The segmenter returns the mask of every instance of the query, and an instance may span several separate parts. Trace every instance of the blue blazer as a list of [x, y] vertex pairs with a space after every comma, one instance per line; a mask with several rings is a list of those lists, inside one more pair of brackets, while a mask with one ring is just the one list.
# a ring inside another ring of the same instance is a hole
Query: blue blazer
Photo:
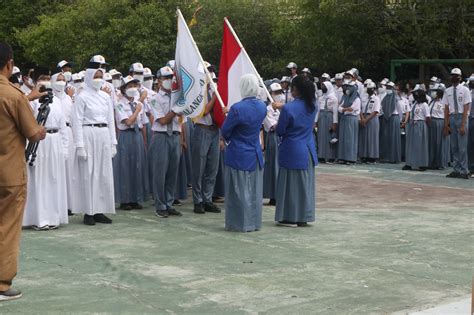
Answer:
[[238, 170], [249, 171], [256, 171], [257, 160], [261, 168], [263, 168], [263, 157], [260, 142], [260, 131], [262, 124], [267, 112], [265, 104], [260, 100], [254, 97], [248, 97], [236, 103], [231, 107], [229, 112], [221, 129], [222, 135], [229, 144], [226, 149], [225, 160], [225, 165]]
[[288, 103], [282, 108], [276, 130], [277, 134], [283, 138], [279, 147], [279, 166], [287, 169], [302, 170], [308, 169], [309, 163], [308, 157], [310, 153], [315, 166], [318, 162], [315, 146], [313, 131], [317, 109], [317, 107], [313, 112], [309, 112], [303, 100], [299, 98], [293, 101]]

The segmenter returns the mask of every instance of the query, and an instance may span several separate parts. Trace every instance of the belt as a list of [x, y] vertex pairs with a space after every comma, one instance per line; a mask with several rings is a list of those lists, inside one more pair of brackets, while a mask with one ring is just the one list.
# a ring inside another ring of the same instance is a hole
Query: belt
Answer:
[[[119, 131], [134, 132], [135, 132], [135, 128], [126, 128], [128, 129], [121, 130]], [[141, 131], [142, 129], [143, 128], [139, 128], [138, 131]]]
[[46, 132], [51, 134], [58, 133], [59, 129], [50, 129], [46, 130]]
[[102, 128], [107, 127], [108, 125], [104, 123], [99, 123], [95, 124], [84, 124], [83, 126], [95, 127]]
[[66, 122], [66, 126], [69, 127], [71, 127], [71, 123]]
[[195, 124], [195, 126], [205, 129], [210, 130], [217, 130], [217, 127], [214, 125], [209, 125], [199, 124]]
[[[168, 134], [168, 132], [164, 131], [154, 131], [155, 134]], [[180, 132], [176, 131], [174, 131], [173, 130], [172, 135], [180, 135]]]
[[430, 119], [435, 120], [444, 120], [444, 118], [437, 118], [433, 117]]

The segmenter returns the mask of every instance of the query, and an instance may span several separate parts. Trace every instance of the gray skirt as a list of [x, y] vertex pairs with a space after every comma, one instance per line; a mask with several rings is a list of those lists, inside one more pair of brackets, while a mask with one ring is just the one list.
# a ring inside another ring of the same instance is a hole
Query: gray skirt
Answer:
[[148, 166], [145, 148], [142, 133], [138, 131], [120, 131], [118, 139], [117, 154], [113, 160], [115, 200], [120, 203], [136, 203], [148, 200], [149, 192], [149, 181]]
[[248, 171], [236, 170], [226, 165], [225, 172], [225, 196], [226, 200], [225, 205], [225, 229], [229, 231], [246, 232], [256, 231], [261, 229], [262, 221], [262, 200], [263, 170], [257, 165], [256, 171]]
[[429, 167], [434, 168], [447, 168], [450, 160], [450, 136], [443, 136], [444, 123], [444, 119], [436, 118], [432, 118], [430, 125], [428, 128], [429, 140]]
[[332, 137], [332, 133], [330, 129], [333, 123], [333, 113], [329, 111], [321, 111], [319, 117], [318, 123], [317, 142], [317, 146], [318, 158], [322, 159], [331, 160], [336, 158], [336, 144], [331, 144], [330, 141]]
[[186, 200], [188, 196], [187, 186], [188, 184], [188, 179], [186, 167], [186, 162], [185, 157], [188, 149], [183, 151], [180, 155], [180, 159], [178, 169], [178, 176], [176, 185], [175, 198], [175, 199], [180, 200]]
[[216, 176], [216, 179], [214, 187], [213, 197], [224, 197], [225, 195], [225, 167], [224, 163], [225, 155], [225, 149], [220, 151], [219, 161], [218, 172]]
[[381, 120], [380, 131], [380, 137], [379, 141], [380, 145], [380, 160], [384, 162], [395, 163], [399, 163], [401, 160], [401, 138], [400, 119], [400, 115], [391, 115], [388, 120], [383, 117]]
[[186, 123], [185, 132], [186, 130], [185, 138], [187, 146], [187, 150], [185, 152], [185, 162], [186, 166], [187, 182], [188, 185], [192, 185], [192, 164], [191, 153], [192, 147], [191, 149], [192, 141], [191, 143], [192, 136], [194, 129], [194, 125], [191, 119], [188, 119]]
[[276, 203], [275, 221], [289, 221], [294, 223], [299, 222], [311, 222], [315, 221], [315, 172], [314, 163], [311, 156], [309, 157], [310, 164], [307, 170], [293, 170], [284, 168], [280, 168], [278, 179]]
[[341, 119], [340, 119], [338, 147], [337, 152], [338, 159], [351, 162], [357, 162], [358, 140], [358, 134], [359, 128], [358, 117], [353, 115], [342, 115]]
[[428, 145], [428, 129], [425, 121], [415, 121], [414, 123], [410, 121], [408, 129], [406, 144], [407, 148], [406, 153], [406, 165], [410, 166], [413, 168], [428, 167], [429, 162]]
[[[474, 117], [470, 117], [472, 118], [469, 118], [469, 127], [468, 146], [468, 157], [469, 169], [473, 174], [474, 172]], [[471, 108], [471, 111], [474, 111], [474, 108]]]
[[366, 158], [379, 159], [379, 141], [380, 125], [378, 117], [373, 117], [365, 127], [360, 126], [359, 133], [359, 156], [362, 158]]
[[279, 168], [278, 161], [278, 138], [275, 131], [267, 133], [265, 149], [265, 160], [263, 182], [263, 197], [266, 198], [275, 199], [277, 182]]

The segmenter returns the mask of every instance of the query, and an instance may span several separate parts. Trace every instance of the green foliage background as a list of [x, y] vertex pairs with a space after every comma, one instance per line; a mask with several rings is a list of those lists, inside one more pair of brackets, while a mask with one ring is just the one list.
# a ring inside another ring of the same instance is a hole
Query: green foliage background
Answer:
[[[309, 67], [317, 73], [326, 72], [333, 74], [355, 66], [359, 69], [363, 77], [381, 78], [388, 75], [390, 59], [411, 58], [470, 58], [474, 49], [474, 0], [264, 0], [142, 0], [58, 0], [54, 1], [38, 0], [0, 0], [0, 39], [8, 42], [14, 46], [16, 63], [21, 66], [29, 62], [52, 69], [60, 59], [71, 60], [77, 64], [76, 69], [85, 66], [91, 55], [102, 54], [113, 67], [126, 72], [131, 63], [139, 61], [155, 71], [168, 60], [174, 58], [176, 23], [175, 11], [178, 6], [189, 23], [198, 8], [197, 23], [190, 29], [204, 58], [214, 64], [219, 64], [223, 17], [228, 17], [260, 73], [264, 77], [282, 76], [286, 63], [293, 61], [299, 65]], [[399, 76], [417, 76], [417, 68], [404, 70]], [[441, 75], [446, 74], [446, 69], [440, 66], [430, 73]], [[474, 65], [462, 65], [465, 73], [472, 71]]]

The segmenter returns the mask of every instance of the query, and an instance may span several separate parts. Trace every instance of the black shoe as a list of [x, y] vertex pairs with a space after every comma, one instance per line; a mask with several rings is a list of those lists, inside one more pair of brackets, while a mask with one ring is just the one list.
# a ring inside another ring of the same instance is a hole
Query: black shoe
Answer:
[[216, 213], [221, 213], [221, 209], [212, 203], [204, 203], [204, 208], [205, 212]]
[[270, 199], [268, 205], [269, 206], [275, 206], [276, 204], [276, 200], [274, 199]]
[[403, 166], [402, 170], [412, 170], [412, 167], [407, 165]]
[[470, 177], [470, 175], [468, 174], [459, 174], [458, 178], [463, 179], [469, 179]]
[[182, 216], [182, 213], [173, 208], [168, 208], [170, 209], [167, 209], [168, 214], [171, 216]]
[[112, 222], [112, 220], [103, 214], [95, 214], [94, 217], [95, 222], [100, 223], [107, 224], [111, 224]]
[[143, 209], [143, 206], [141, 204], [137, 203], [131, 203], [130, 206], [134, 209]]
[[16, 289], [12, 288], [9, 289], [5, 291], [0, 291], [0, 302], [2, 301], [6, 301], [18, 299], [22, 297], [22, 292]]
[[205, 212], [205, 211], [202, 204], [195, 204], [194, 207], [194, 213], [199, 214], [204, 214]]
[[448, 178], [458, 178], [460, 174], [461, 173], [455, 172], [454, 171], [449, 174], [445, 176]]
[[419, 171], [423, 172], [427, 170], [429, 168], [425, 167], [421, 167], [420, 166]]
[[289, 221], [283, 220], [285, 221], [278, 221], [278, 225], [287, 226], [293, 226], [297, 224], [297, 223]]
[[225, 200], [224, 197], [212, 197], [212, 202], [215, 203], [224, 203]]
[[71, 210], [68, 210], [68, 216], [74, 216], [74, 215]]
[[129, 211], [132, 210], [132, 205], [127, 203], [121, 203], [120, 205], [120, 209], [123, 210]]
[[94, 216], [85, 214], [84, 216], [83, 223], [86, 225], [95, 225], [96, 223], [94, 219]]
[[176, 199], [177, 200], [174, 200], [172, 205], [175, 206], [181, 206], [182, 205], [181, 201]]
[[297, 222], [297, 226], [300, 227], [308, 227], [309, 226], [307, 222]]
[[168, 211], [164, 210], [158, 210], [160, 211], [156, 211], [155, 214], [157, 216], [161, 218], [168, 218], [169, 216], [169, 215]]

